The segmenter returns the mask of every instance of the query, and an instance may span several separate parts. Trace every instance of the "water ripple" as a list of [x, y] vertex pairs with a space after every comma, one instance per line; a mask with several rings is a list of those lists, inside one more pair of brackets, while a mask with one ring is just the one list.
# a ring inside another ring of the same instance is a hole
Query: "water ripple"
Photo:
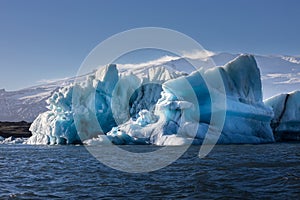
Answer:
[[[0, 145], [0, 199], [76, 199], [80, 198], [89, 199], [157, 199], [165, 198], [198, 199], [255, 199], [259, 198], [266, 199], [297, 199], [300, 194], [300, 178], [299, 143], [288, 144], [283, 143], [279, 144], [257, 145], [218, 145], [205, 159], [199, 159], [197, 155], [199, 147], [193, 146], [179, 159], [171, 165], [155, 172], [139, 174], [132, 174], [120, 172], [109, 168], [103, 165], [88, 153], [83, 146], [38, 146], [16, 145]], [[144, 152], [147, 146], [123, 146], [122, 148], [132, 151]]]

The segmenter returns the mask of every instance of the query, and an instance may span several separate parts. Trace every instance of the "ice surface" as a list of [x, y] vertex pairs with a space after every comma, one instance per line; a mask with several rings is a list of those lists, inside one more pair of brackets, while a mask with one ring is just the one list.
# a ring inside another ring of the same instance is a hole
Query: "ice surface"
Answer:
[[290, 93], [277, 95], [266, 100], [265, 104], [271, 106], [274, 112], [274, 116], [271, 122], [272, 129], [273, 129], [276, 140], [280, 141], [283, 140], [300, 140], [300, 91], [295, 91]]
[[222, 143], [258, 143], [273, 142], [274, 140], [271, 128], [269, 124], [273, 114], [272, 110], [262, 102], [262, 93], [260, 76], [260, 72], [253, 56], [243, 55], [234, 60], [223, 67], [219, 68], [223, 78], [226, 91], [226, 99], [227, 103], [225, 124], [219, 142]]

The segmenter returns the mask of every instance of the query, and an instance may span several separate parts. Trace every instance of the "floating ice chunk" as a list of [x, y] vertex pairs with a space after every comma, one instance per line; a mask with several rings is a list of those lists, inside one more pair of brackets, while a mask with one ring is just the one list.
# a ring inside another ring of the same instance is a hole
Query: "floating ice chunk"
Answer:
[[193, 143], [193, 138], [183, 137], [178, 136], [175, 134], [171, 135], [165, 135], [161, 137], [157, 140], [156, 145], [169, 146], [175, 146], [184, 145], [188, 145]]
[[99, 145], [104, 145], [111, 144], [111, 140], [107, 139], [109, 138], [104, 135], [99, 135], [98, 137], [90, 139], [83, 141], [83, 144], [86, 145], [94, 146]]
[[0, 137], [0, 144], [21, 144], [26, 143], [27, 139], [28, 138], [15, 138], [11, 136], [12, 137], [4, 138], [2, 136], [2, 141]]

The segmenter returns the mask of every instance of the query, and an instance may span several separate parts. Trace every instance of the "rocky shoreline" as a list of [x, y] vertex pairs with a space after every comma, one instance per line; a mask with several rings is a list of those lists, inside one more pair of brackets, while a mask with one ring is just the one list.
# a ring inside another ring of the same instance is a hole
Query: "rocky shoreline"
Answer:
[[31, 123], [23, 121], [19, 121], [21, 122], [0, 122], [0, 136], [4, 138], [13, 137], [15, 138], [30, 137], [32, 136], [31, 132], [29, 130]]

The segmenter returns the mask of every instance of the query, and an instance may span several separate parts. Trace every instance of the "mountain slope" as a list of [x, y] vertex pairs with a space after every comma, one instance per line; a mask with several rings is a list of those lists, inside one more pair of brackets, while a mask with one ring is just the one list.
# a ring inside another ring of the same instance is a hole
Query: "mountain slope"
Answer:
[[16, 91], [5, 91], [4, 89], [0, 90], [0, 110], [1, 108], [0, 117], [0, 121], [23, 121], [32, 122], [36, 118], [38, 114], [47, 110], [46, 106], [47, 106], [46, 100], [51, 96], [53, 92], [57, 90], [59, 87], [70, 84], [74, 79], [70, 79], [65, 81], [59, 81], [54, 83], [37, 86], [24, 89]]

